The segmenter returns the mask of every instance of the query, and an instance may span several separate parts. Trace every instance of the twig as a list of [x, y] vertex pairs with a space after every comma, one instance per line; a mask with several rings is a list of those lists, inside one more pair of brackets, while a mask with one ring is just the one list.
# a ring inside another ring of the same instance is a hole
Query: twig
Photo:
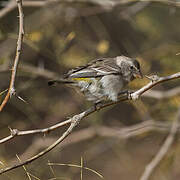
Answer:
[[178, 130], [178, 123], [180, 119], [180, 109], [179, 109], [177, 117], [174, 121], [171, 128], [170, 132], [164, 143], [157, 154], [156, 155], [152, 160], [146, 167], [144, 172], [141, 177], [140, 180], [148, 180], [152, 174], [155, 169], [163, 158], [164, 158], [171, 146], [174, 140], [176, 134]]
[[[172, 0], [128, 0], [114, 1], [110, 0], [106, 2], [102, 3], [99, 1], [91, 0], [87, 1], [79, 0], [80, 1], [74, 0], [47, 0], [41, 1], [43, 0], [36, 1], [26, 0], [23, 4], [23, 6], [28, 7], [43, 7], [51, 3], [58, 3], [56, 2], [65, 3], [74, 3], [72, 2], [86, 3], [90, 2], [95, 4], [98, 5], [102, 5], [100, 6], [104, 7], [103, 12], [107, 10], [112, 10], [115, 6], [120, 5], [122, 5], [134, 2], [158, 2], [174, 6], [179, 7], [180, 7], [180, 3]], [[0, 18], [4, 17], [6, 15], [14, 9], [16, 8], [17, 4], [12, 1], [14, 0], [11, 0], [0, 12]], [[99, 10], [95, 13], [101, 13], [102, 11], [101, 9], [97, 9]]]
[[21, 131], [20, 131], [16, 129], [10, 129], [11, 134], [8, 136], [0, 140], [0, 144], [8, 141], [12, 139], [17, 136], [21, 136], [33, 134], [42, 133], [44, 134], [63, 126], [67, 124], [69, 124], [73, 121], [70, 119], [65, 121], [64, 121], [56, 124], [47, 128], [33, 130]]
[[23, 72], [30, 73], [30, 74], [46, 78], [49, 80], [50, 79], [60, 79], [59, 75], [56, 73], [44, 68], [40, 68], [26, 63], [26, 64], [24, 63], [19, 65], [19, 70]]
[[[0, 19], [7, 15], [7, 14], [13, 10], [18, 6], [16, 2], [15, 4], [15, 0], [10, 0], [2, 10], [0, 10]], [[47, 4], [46, 1], [25, 1], [24, 3], [23, 1], [23, 6], [32, 7], [41, 7]]]
[[164, 91], [152, 90], [150, 90], [143, 94], [143, 96], [157, 99], [163, 99], [172, 97], [177, 95], [180, 94], [180, 86], [178, 87], [176, 87], [172, 89]]
[[[168, 133], [171, 127], [171, 123], [160, 122], [156, 121], [149, 120], [137, 124], [126, 127], [119, 128], [115, 127], [100, 126], [96, 127], [88, 127], [88, 128], [77, 131], [75, 131], [72, 135], [67, 137], [66, 140], [61, 143], [61, 147], [64, 148], [67, 146], [78, 143], [82, 141], [86, 141], [93, 138], [97, 136], [102, 137], [117, 139], [122, 140], [137, 136], [141, 134], [146, 133], [146, 134], [151, 131], [154, 131], [162, 133]], [[38, 153], [40, 149], [44, 149], [49, 145], [47, 144], [52, 144], [55, 140], [57, 138], [53, 137], [46, 136], [46, 138], [45, 139], [41, 137], [36, 138], [31, 142], [33, 142], [20, 157], [22, 159], [26, 159], [34, 154]], [[15, 165], [16, 161], [16, 158], [12, 159], [11, 159], [10, 163]], [[180, 127], [179, 125], [178, 132], [179, 134], [180, 132]]]
[[[76, 164], [71, 164], [57, 163], [48, 163], [48, 166], [65, 166], [79, 168], [81, 169], [81, 174], [83, 169], [84, 169], [92, 172], [98, 176], [102, 179], [104, 179], [103, 175], [102, 175], [96, 171], [90, 168], [83, 166], [82, 162], [83, 164], [82, 160], [83, 160], [81, 156], [81, 164], [80, 165]], [[82, 173], [81, 175], [81, 180], [82, 180]]]
[[[127, 138], [138, 135], [138, 134], [142, 134], [143, 132], [147, 132], [153, 130], [159, 131], [168, 132], [170, 128], [170, 125], [171, 124], [162, 122], [164, 123], [157, 122], [150, 120], [128, 127], [125, 127], [117, 129], [110, 128], [103, 126], [89, 129], [88, 127], [87, 131], [89, 135], [90, 133], [92, 135], [89, 137], [89, 136], [87, 138], [92, 138], [90, 137], [95, 135], [96, 135], [112, 137], [125, 138]], [[58, 123], [50, 127], [41, 129], [34, 130], [30, 130], [22, 131], [15, 129], [10, 129], [11, 134], [8, 136], [0, 140], [0, 144], [4, 143], [16, 137], [17, 136], [22, 136], [34, 134], [43, 134], [48, 133], [54, 130], [71, 123], [71, 119], [68, 119], [68, 120]], [[81, 134], [84, 134], [86, 132], [81, 132]]]
[[18, 64], [21, 51], [23, 38], [24, 34], [24, 27], [23, 29], [24, 24], [23, 20], [24, 14], [23, 16], [22, 0], [16, 0], [18, 8], [19, 14], [19, 33], [17, 43], [16, 54], [14, 62], [12, 69], [12, 71], [10, 83], [8, 91], [1, 105], [0, 106], [0, 111], [2, 111], [2, 110], [11, 96], [15, 94], [15, 80], [17, 69]]
[[0, 18], [4, 17], [4, 16], [14, 9], [17, 5], [14, 1], [15, 0], [10, 0], [6, 6], [7, 7], [5, 7], [1, 10], [0, 11]]
[[85, 117], [86, 116], [88, 115], [84, 112], [74, 116], [71, 119], [71, 125], [69, 127], [63, 134], [60, 138], [47, 148], [36, 155], [29, 159], [24, 162], [19, 163], [13, 166], [8, 167], [0, 170], [0, 174], [2, 174], [11, 170], [22, 166], [28, 164], [33, 161], [37, 159], [45, 154], [51, 150], [64, 140], [72, 131], [74, 128], [75, 127], [77, 126], [81, 119]]
[[180, 72], [177, 73], [169, 76], [162, 77], [158, 77], [157, 75], [150, 77], [152, 80], [152, 81], [140, 89], [135, 92], [131, 94], [131, 98], [134, 100], [138, 99], [139, 97], [140, 96], [145, 92], [155, 86], [160, 83], [174, 79], [176, 79], [180, 78]]
[[54, 148], [64, 140], [72, 131], [83, 118], [101, 109], [111, 105], [116, 104], [122, 101], [124, 101], [130, 99], [135, 100], [139, 98], [142, 94], [156, 85], [160, 83], [174, 79], [176, 79], [180, 78], [180, 72], [177, 73], [169, 76], [163, 77], [158, 77], [156, 76], [152, 77], [152, 81], [140, 89], [133, 93], [132, 93], [130, 97], [128, 96], [124, 96], [119, 99], [119, 101], [115, 102], [108, 102], [104, 104], [98, 104], [95, 108], [94, 106], [83, 112], [70, 118], [69, 120], [71, 124], [69, 127], [63, 134], [60, 138], [47, 148], [36, 155], [28, 159], [21, 163], [15, 164], [17, 165], [10, 166], [6, 168], [0, 170], [0, 174], [2, 174], [11, 170], [22, 166], [32, 162], [33, 161], [37, 159], [47, 153]]

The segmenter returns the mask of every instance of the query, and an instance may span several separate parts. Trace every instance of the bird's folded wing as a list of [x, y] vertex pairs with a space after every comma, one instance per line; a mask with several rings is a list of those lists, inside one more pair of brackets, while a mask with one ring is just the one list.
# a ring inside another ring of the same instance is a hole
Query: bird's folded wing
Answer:
[[77, 68], [71, 70], [64, 76], [67, 78], [92, 78], [100, 77], [111, 74], [121, 74], [121, 68], [120, 70], [119, 65], [118, 67], [114, 58], [104, 58], [102, 59], [98, 59], [84, 66], [81, 66]]

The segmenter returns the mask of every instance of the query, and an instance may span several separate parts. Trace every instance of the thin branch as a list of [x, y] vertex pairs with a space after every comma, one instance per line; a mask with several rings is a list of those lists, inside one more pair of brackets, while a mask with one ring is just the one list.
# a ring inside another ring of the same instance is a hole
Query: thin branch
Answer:
[[94, 106], [83, 112], [70, 118], [69, 120], [71, 123], [69, 127], [63, 134], [60, 138], [47, 148], [36, 155], [28, 159], [21, 163], [15, 164], [17, 165], [10, 166], [6, 168], [0, 170], [0, 174], [2, 174], [11, 170], [22, 166], [30, 163], [35, 160], [39, 158], [50, 151], [63, 141], [72, 131], [80, 122], [82, 119], [99, 110], [108, 106], [119, 103], [119, 102], [131, 99], [131, 100], [135, 100], [139, 98], [142, 94], [150, 89], [156, 85], [163, 82], [171, 80], [180, 78], [180, 72], [177, 73], [169, 76], [164, 77], [160, 77], [156, 76], [151, 77], [152, 81], [140, 89], [135, 92], [130, 95], [132, 96], [124, 96], [120, 98], [117, 102], [108, 102], [104, 104], [98, 104], [96, 107]]
[[0, 111], [2, 111], [7, 102], [11, 96], [15, 94], [15, 79], [18, 65], [19, 61], [19, 59], [21, 52], [22, 45], [24, 33], [24, 21], [23, 19], [24, 17], [22, 5], [22, 0], [16, 0], [18, 8], [19, 14], [19, 33], [17, 43], [16, 54], [14, 62], [12, 69], [12, 71], [10, 83], [8, 91], [1, 105], [0, 106]]
[[139, 97], [140, 96], [147, 91], [158, 84], [163, 82], [171, 80], [180, 78], [180, 72], [177, 73], [169, 76], [161, 77], [156, 76], [158, 75], [154, 75], [150, 77], [149, 77], [152, 81], [140, 89], [135, 92], [131, 94], [131, 98], [134, 100], [138, 99]]
[[11, 133], [10, 135], [0, 140], [0, 144], [8, 141], [12, 139], [17, 136], [21, 136], [33, 134], [42, 133], [44, 134], [63, 126], [67, 124], [69, 124], [73, 121], [70, 119], [65, 121], [64, 121], [56, 124], [47, 128], [33, 130], [21, 131], [20, 131], [16, 129], [10, 129]]
[[59, 75], [56, 73], [44, 68], [40, 68], [26, 63], [26, 64], [24, 63], [19, 66], [20, 71], [32, 74], [34, 75], [43, 77], [49, 79], [60, 79]]
[[[100, 126], [92, 127], [88, 127], [88, 128], [76, 131], [70, 136], [67, 137], [66, 140], [61, 143], [61, 148], [65, 148], [67, 146], [78, 143], [82, 141], [86, 141], [93, 138], [97, 136], [102, 137], [117, 139], [121, 140], [123, 139], [127, 140], [129, 138], [134, 137], [141, 134], [146, 133], [146, 134], [151, 131], [155, 131], [161, 133], [168, 133], [171, 127], [171, 123], [160, 122], [151, 120], [149, 120], [137, 124], [126, 127], [119, 128], [115, 127]], [[38, 153], [40, 149], [44, 149], [49, 145], [47, 144], [52, 144], [55, 140], [57, 138], [53, 137], [46, 136], [46, 138], [45, 139], [41, 137], [36, 138], [31, 142], [33, 142], [20, 157], [22, 159], [26, 159], [34, 154]], [[11, 159], [10, 163], [15, 165], [16, 161], [16, 158], [12, 159]], [[179, 134], [180, 132], [180, 127], [179, 125], [178, 132]]]
[[10, 0], [6, 6], [7, 7], [5, 7], [1, 10], [0, 11], [0, 18], [2, 18], [3, 17], [14, 9], [15, 9], [17, 5], [14, 1], [15, 0]]
[[[110, 128], [103, 126], [90, 129], [88, 127], [88, 131], [91, 136], [97, 135], [110, 137], [127, 138], [141, 134], [145, 132], [152, 131], [152, 130], [165, 132], [169, 132], [169, 131], [171, 124], [169, 123], [164, 123], [156, 122], [152, 120], [148, 120], [148, 121], [143, 122], [133, 126], [120, 128], [118, 129]], [[43, 134], [48, 133], [61, 127], [71, 123], [71, 119], [68, 119], [68, 120], [61, 122], [47, 128], [32, 130], [21, 131], [16, 129], [10, 129], [11, 134], [8, 136], [0, 140], [0, 144], [4, 143], [16, 137], [17, 136], [21, 136], [35, 134]], [[92, 138], [90, 137], [88, 136], [88, 138]], [[180, 124], [179, 127], [180, 129]]]
[[75, 127], [79, 124], [80, 120], [86, 116], [88, 115], [84, 112], [74, 116], [70, 119], [71, 121], [71, 125], [69, 127], [63, 134], [60, 138], [47, 148], [36, 155], [29, 159], [24, 162], [19, 163], [13, 166], [8, 167], [0, 170], [0, 174], [2, 174], [11, 170], [22, 166], [28, 164], [33, 161], [37, 159], [45, 154], [54, 148], [59, 144], [71, 133], [74, 128]]
[[164, 99], [172, 97], [177, 95], [180, 94], [180, 86], [178, 87], [176, 87], [172, 89], [168, 90], [161, 91], [155, 90], [150, 90], [143, 94], [143, 96], [157, 99]]
[[83, 160], [81, 156], [81, 164], [80, 165], [76, 164], [71, 164], [57, 163], [48, 163], [48, 166], [63, 166], [74, 167], [82, 169], [81, 170], [81, 180], [82, 180], [82, 173], [83, 169], [88, 170], [99, 176], [101, 179], [104, 179], [103, 175], [102, 175], [96, 171], [90, 168], [83, 166]]
[[175, 138], [175, 136], [178, 130], [178, 128], [180, 117], [180, 109], [178, 112], [178, 116], [174, 121], [171, 128], [170, 132], [164, 143], [157, 154], [156, 155], [152, 160], [146, 167], [144, 172], [141, 177], [140, 180], [148, 180], [151, 176], [153, 172], [155, 169], [165, 156], [173, 143], [173, 142]]
[[[158, 2], [174, 6], [179, 7], [180, 7], [180, 2], [178, 2], [171, 0], [126, 0], [114, 1], [110, 0], [102, 3], [102, 2], [96, 0], [92, 0], [86, 1], [80, 0], [76, 1], [78, 0], [48, 0], [40, 1], [42, 0], [36, 1], [26, 0], [28, 1], [24, 1], [23, 6], [28, 7], [43, 7], [49, 4], [60, 2], [61, 3], [74, 3], [72, 2], [86, 3], [90, 2], [100, 6], [104, 7], [103, 12], [106, 11], [112, 10], [115, 6], [120, 5], [122, 5], [134, 2]], [[12, 1], [14, 0], [11, 0], [0, 12], [0, 18], [4, 17], [6, 15], [14, 9], [16, 8], [17, 4]], [[99, 10], [95, 13], [101, 13], [102, 11], [101, 9], [97, 9]]]
[[[18, 5], [15, 1], [16, 0], [10, 0], [2, 10], [0, 10], [0, 19], [7, 15], [8, 13], [15, 9]], [[32, 7], [41, 7], [47, 4], [47, 2], [45, 1], [24, 1], [23, 4], [23, 6]]]

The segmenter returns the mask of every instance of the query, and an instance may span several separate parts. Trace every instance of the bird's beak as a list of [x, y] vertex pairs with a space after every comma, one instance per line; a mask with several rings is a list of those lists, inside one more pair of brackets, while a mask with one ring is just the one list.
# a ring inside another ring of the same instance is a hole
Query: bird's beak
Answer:
[[136, 72], [134, 72], [134, 77], [137, 78], [141, 78], [142, 80], [143, 76], [143, 75], [141, 71], [140, 70]]

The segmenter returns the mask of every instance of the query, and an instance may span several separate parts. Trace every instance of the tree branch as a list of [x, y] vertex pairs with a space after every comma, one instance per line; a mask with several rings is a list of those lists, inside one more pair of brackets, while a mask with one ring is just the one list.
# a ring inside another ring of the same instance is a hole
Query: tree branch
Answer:
[[[135, 92], [130, 95], [132, 96], [126, 96], [120, 97], [118, 101], [116, 102], [109, 102], [102, 104], [98, 104], [96, 107], [94, 106], [83, 112], [79, 114], [74, 116], [68, 120], [68, 123], [71, 123], [69, 127], [63, 134], [60, 138], [47, 148], [36, 155], [25, 161], [17, 164], [0, 170], [0, 174], [2, 174], [11, 170], [22, 166], [32, 162], [33, 161], [37, 159], [47, 153], [54, 148], [64, 140], [72, 131], [82, 119], [99, 110], [111, 105], [116, 104], [122, 101], [129, 100], [135, 100], [139, 98], [142, 94], [150, 89], [156, 85], [163, 82], [171, 80], [180, 78], [180, 72], [177, 73], [169, 76], [164, 77], [152, 76], [152, 81], [140, 89]], [[35, 131], [37, 132], [36, 129]]]
[[157, 99], [163, 99], [172, 97], [177, 95], [180, 94], [180, 86], [178, 87], [176, 87], [169, 90], [163, 91], [154, 90], [150, 90], [143, 94], [143, 96]]
[[180, 109], [179, 109], [177, 117], [174, 121], [171, 128], [170, 132], [164, 143], [157, 154], [156, 155], [152, 160], [146, 167], [144, 172], [141, 177], [140, 180], [148, 180], [152, 174], [155, 169], [165, 156], [173, 143], [176, 133], [177, 133], [180, 119]]
[[131, 98], [134, 100], [138, 99], [139, 97], [140, 96], [147, 91], [158, 84], [163, 82], [171, 80], [180, 78], [180, 72], [177, 73], [169, 76], [161, 77], [156, 76], [158, 75], [154, 75], [148, 78], [152, 79], [150, 80], [152, 81], [140, 89], [135, 92], [131, 94]]
[[[120, 5], [122, 5], [134, 2], [158, 2], [174, 6], [179, 7], [180, 7], [180, 3], [172, 0], [126, 0], [116, 1], [110, 0], [102, 3], [102, 2], [96, 0], [92, 0], [86, 1], [80, 0], [76, 1], [78, 0], [44, 0], [45, 1], [39, 0], [34, 1], [30, 0], [26, 0], [23, 4], [23, 6], [28, 7], [42, 7], [47, 5], [51, 3], [58, 3], [56, 2], [65, 3], [71, 3], [75, 2], [84, 3], [84, 2], [86, 3], [90, 2], [100, 6], [104, 7], [103, 13], [106, 10], [112, 10], [115, 6]], [[6, 15], [14, 9], [16, 8], [17, 4], [12, 1], [14, 0], [11, 0], [0, 12], [0, 18], [4, 17]], [[101, 12], [100, 8], [99, 11], [96, 12], [99, 13]]]
[[4, 169], [2, 169], [0, 170], [0, 174], [4, 173], [16, 168], [20, 167], [29, 163], [37, 159], [45, 154], [54, 148], [66, 138], [78, 124], [82, 118], [86, 116], [86, 113], [84, 112], [74, 116], [70, 119], [71, 121], [71, 125], [69, 127], [63, 134], [60, 138], [47, 148], [43, 151], [42, 151], [36, 155], [29, 159], [24, 162], [21, 162], [13, 166], [8, 167]]
[[0, 144], [4, 143], [12, 139], [17, 136], [21, 136], [33, 134], [41, 133], [45, 134], [43, 133], [49, 133], [49, 132], [54, 130], [67, 124], [71, 123], [73, 121], [70, 119], [59, 123], [47, 128], [40, 129], [34, 130], [20, 131], [16, 129], [10, 129], [11, 134], [8, 136], [0, 140]]
[[[169, 132], [170, 126], [170, 124], [168, 123], [164, 123], [156, 122], [152, 120], [149, 120], [129, 127], [125, 127], [117, 129], [109, 128], [104, 126], [98, 127], [91, 129], [92, 132], [93, 130], [95, 135], [114, 137], [125, 138], [138, 135], [148, 131], [154, 130], [158, 131]], [[17, 136], [22, 136], [36, 134], [43, 134], [48, 133], [57, 129], [61, 127], [71, 123], [72, 121], [73, 120], [69, 119], [68, 120], [61, 122], [47, 128], [32, 130], [27, 130], [23, 131], [16, 129], [10, 129], [11, 134], [8, 136], [0, 140], [0, 144], [4, 143], [9, 141]]]
[[16, 0], [18, 8], [19, 14], [19, 33], [17, 43], [16, 54], [14, 62], [12, 69], [12, 71], [10, 83], [8, 91], [1, 105], [0, 106], [0, 111], [2, 111], [2, 110], [11, 96], [15, 94], [15, 79], [18, 65], [19, 59], [21, 52], [22, 45], [24, 33], [24, 24], [23, 20], [24, 14], [23, 16], [22, 0]]

